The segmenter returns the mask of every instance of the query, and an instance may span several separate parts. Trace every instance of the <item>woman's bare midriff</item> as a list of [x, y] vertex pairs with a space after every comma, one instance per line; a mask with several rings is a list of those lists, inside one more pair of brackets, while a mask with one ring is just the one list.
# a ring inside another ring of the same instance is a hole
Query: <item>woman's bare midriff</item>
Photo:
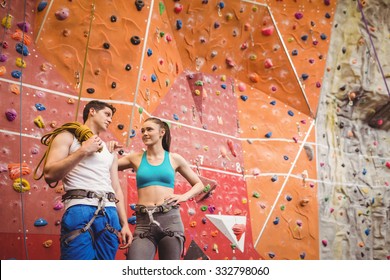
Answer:
[[162, 205], [167, 198], [174, 193], [173, 189], [171, 188], [159, 186], [149, 186], [139, 189], [138, 190], [138, 200], [137, 204], [139, 204], [147, 206], [153, 206]]

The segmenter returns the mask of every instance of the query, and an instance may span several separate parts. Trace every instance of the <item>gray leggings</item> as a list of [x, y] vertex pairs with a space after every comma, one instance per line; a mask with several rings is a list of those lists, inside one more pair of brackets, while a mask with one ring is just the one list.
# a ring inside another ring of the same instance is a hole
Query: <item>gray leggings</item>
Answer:
[[153, 260], [157, 251], [160, 260], [179, 260], [181, 257], [183, 252], [185, 239], [184, 234], [184, 228], [180, 214], [180, 209], [178, 208], [172, 208], [169, 212], [163, 213], [142, 213], [136, 212], [136, 226], [133, 241], [128, 251], [127, 258], [129, 260]]

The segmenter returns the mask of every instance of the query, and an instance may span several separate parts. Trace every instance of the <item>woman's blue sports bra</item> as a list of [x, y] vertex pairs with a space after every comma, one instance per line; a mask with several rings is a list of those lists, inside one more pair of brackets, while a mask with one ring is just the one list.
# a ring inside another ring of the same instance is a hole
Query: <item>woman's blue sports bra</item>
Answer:
[[169, 152], [165, 151], [164, 158], [163, 162], [159, 165], [150, 165], [146, 157], [146, 152], [143, 153], [142, 159], [136, 173], [136, 177], [137, 189], [138, 189], [150, 186], [161, 186], [170, 188], [174, 188], [175, 171], [172, 166], [170, 161]]

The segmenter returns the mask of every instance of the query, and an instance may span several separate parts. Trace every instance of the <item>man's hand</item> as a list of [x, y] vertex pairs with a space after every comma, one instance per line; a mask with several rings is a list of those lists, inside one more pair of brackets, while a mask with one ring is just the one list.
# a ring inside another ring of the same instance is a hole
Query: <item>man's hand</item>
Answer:
[[133, 236], [128, 225], [124, 225], [126, 226], [123, 226], [120, 233], [122, 238], [121, 243], [119, 247], [119, 249], [124, 249], [128, 248], [131, 244], [133, 239]]

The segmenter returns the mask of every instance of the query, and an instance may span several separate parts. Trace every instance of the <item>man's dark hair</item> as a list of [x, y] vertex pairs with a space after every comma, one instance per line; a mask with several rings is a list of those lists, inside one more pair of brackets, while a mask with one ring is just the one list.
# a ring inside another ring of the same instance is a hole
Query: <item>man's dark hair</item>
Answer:
[[109, 107], [112, 111], [112, 115], [114, 115], [116, 111], [116, 108], [110, 104], [101, 101], [95, 100], [93, 100], [86, 104], [86, 105], [83, 111], [83, 122], [85, 123], [88, 118], [89, 112], [91, 108], [93, 108], [97, 111], [99, 111], [107, 107], [108, 109]]

